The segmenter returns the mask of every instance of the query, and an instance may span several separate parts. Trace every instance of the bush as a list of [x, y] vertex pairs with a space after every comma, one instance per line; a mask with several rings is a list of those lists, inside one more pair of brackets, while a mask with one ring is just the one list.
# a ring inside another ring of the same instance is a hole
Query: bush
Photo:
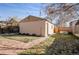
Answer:
[[32, 36], [36, 36], [36, 34], [32, 34]]
[[74, 34], [72, 32], [68, 32], [68, 34]]
[[21, 33], [17, 33], [20, 35], [21, 35]]
[[31, 34], [27, 33], [25, 35], [29, 36]]
[[25, 35], [25, 33], [21, 34], [24, 35]]

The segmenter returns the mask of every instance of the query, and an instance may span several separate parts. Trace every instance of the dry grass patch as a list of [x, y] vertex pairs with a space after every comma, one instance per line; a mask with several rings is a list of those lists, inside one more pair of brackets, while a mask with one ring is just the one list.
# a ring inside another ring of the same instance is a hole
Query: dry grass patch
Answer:
[[21, 52], [18, 52], [19, 55], [41, 55], [45, 54], [45, 52], [46, 48], [50, 46], [54, 40], [54, 38], [53, 37], [49, 37], [49, 38], [45, 40], [45, 41], [40, 43], [40, 44], [33, 47], [29, 49], [25, 50]]
[[6, 34], [2, 35], [1, 36], [7, 39], [20, 41], [25, 42], [25, 43], [30, 42], [36, 39], [39, 39], [41, 37], [33, 36], [21, 35], [16, 34], [14, 35], [4, 35]]

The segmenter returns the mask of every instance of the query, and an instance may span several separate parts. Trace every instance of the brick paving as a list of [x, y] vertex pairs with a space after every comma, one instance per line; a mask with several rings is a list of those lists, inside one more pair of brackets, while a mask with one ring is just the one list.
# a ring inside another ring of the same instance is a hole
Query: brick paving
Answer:
[[18, 53], [16, 52], [22, 51], [26, 49], [28, 49], [36, 45], [38, 45], [46, 39], [46, 37], [42, 37], [38, 39], [34, 40], [31, 42], [26, 43], [19, 41], [7, 39], [3, 37], [1, 37], [0, 40], [0, 54], [3, 55], [1, 54], [7, 55], [5, 54], [10, 55], [16, 55]]

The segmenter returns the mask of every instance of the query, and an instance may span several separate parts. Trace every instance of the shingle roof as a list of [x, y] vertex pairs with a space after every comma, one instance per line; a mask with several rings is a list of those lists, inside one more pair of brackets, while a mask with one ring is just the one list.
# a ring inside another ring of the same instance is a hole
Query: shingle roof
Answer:
[[39, 17], [28, 15], [30, 16], [26, 17], [22, 20], [19, 22], [25, 22], [29, 20], [29, 19], [33, 17], [34, 18], [38, 18], [35, 20], [44, 20], [44, 19]]
[[72, 20], [74, 21], [70, 22], [70, 25], [75, 24], [75, 25], [79, 24], [79, 20]]
[[50, 21], [44, 18], [39, 17], [30, 15], [27, 17], [26, 17], [22, 20], [19, 22], [24, 22], [28, 21], [31, 17], [36, 18], [35, 21], [38, 20], [36, 21], [41, 20], [49, 21], [50, 23]]
[[16, 19], [12, 18], [6, 23], [18, 22], [20, 22]]
[[76, 25], [79, 25], [79, 19], [76, 23]]
[[0, 23], [7, 23], [7, 21], [0, 21]]

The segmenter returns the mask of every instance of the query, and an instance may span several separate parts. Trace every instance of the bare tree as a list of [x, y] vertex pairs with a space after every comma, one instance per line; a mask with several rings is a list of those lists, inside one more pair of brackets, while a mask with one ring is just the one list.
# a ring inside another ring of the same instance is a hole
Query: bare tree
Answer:
[[55, 20], [59, 23], [57, 24], [63, 26], [65, 23], [74, 19], [78, 19], [79, 15], [79, 4], [77, 3], [55, 3], [53, 4], [46, 4], [45, 8], [45, 12], [47, 15], [47, 17], [51, 19], [51, 21]]

